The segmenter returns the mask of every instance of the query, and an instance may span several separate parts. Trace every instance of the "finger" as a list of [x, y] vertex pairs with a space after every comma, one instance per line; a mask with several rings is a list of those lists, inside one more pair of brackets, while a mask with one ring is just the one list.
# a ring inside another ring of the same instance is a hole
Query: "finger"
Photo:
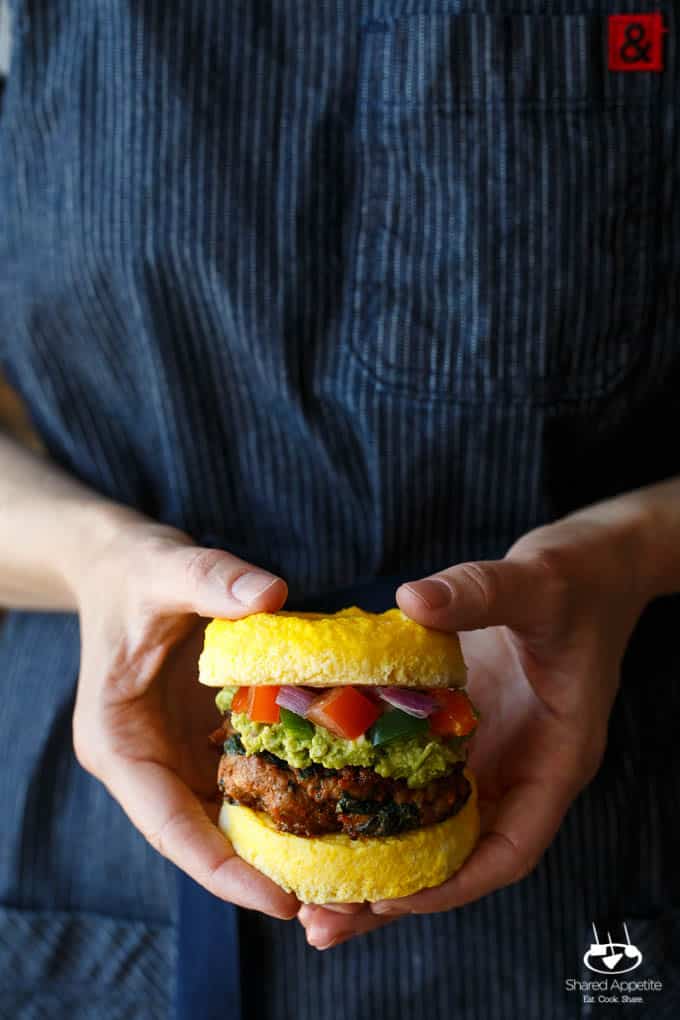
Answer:
[[180, 612], [193, 612], [203, 616], [237, 619], [255, 612], [274, 612], [282, 606], [287, 596], [286, 582], [276, 575], [248, 563], [222, 550], [180, 545], [167, 547], [160, 554], [155, 553], [151, 567], [153, 595], [168, 608]]
[[296, 899], [238, 857], [229, 842], [207, 815], [200, 802], [172, 771], [151, 761], [137, 761], [116, 758], [104, 772], [105, 781], [112, 795], [119, 801], [131, 820], [156, 849], [197, 882], [218, 898], [283, 919], [290, 919], [296, 915], [299, 905]]
[[412, 913], [430, 913], [461, 906], [521, 879], [533, 870], [556, 833], [572, 798], [566, 791], [558, 792], [548, 783], [531, 782], [514, 787], [502, 803], [492, 828], [483, 834], [477, 847], [462, 869], [442, 885], [425, 890], [405, 898], [380, 901], [372, 905], [372, 912], [379, 916], [396, 916]]
[[535, 627], [541, 620], [549, 618], [552, 606], [545, 606], [550, 594], [545, 591], [545, 578], [540, 569], [529, 561], [505, 560], [462, 563], [428, 577], [401, 585], [396, 592], [397, 603], [404, 613], [422, 624], [444, 630], [463, 631], [501, 625], [520, 628], [527, 626]]
[[301, 909], [298, 916], [305, 929], [308, 944], [317, 949], [328, 949], [348, 940], [375, 930], [390, 922], [391, 918], [375, 916], [365, 905], [361, 911], [351, 915], [342, 915], [327, 910], [324, 906], [309, 910]]
[[324, 903], [323, 905], [315, 904], [304, 904], [301, 913], [304, 910], [311, 916], [314, 911], [327, 910], [335, 913], [351, 915], [367, 910], [367, 905], [364, 903]]

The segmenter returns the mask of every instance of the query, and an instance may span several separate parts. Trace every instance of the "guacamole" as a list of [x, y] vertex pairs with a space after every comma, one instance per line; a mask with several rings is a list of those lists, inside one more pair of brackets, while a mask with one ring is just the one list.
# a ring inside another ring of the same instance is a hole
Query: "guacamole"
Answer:
[[281, 723], [267, 724], [251, 722], [245, 713], [233, 713], [231, 719], [233, 727], [239, 734], [247, 754], [268, 751], [297, 768], [318, 764], [328, 768], [339, 769], [346, 765], [372, 767], [382, 777], [406, 779], [409, 788], [421, 787], [449, 771], [453, 764], [465, 758], [465, 741], [460, 739], [443, 740], [429, 733], [422, 733], [406, 738], [399, 738], [376, 748], [363, 736], [353, 740], [344, 740], [322, 727], [314, 726], [311, 735], [304, 737], [293, 733]]
[[221, 713], [224, 714], [231, 709], [232, 702], [238, 687], [234, 686], [225, 686], [220, 690], [215, 699], [216, 706]]

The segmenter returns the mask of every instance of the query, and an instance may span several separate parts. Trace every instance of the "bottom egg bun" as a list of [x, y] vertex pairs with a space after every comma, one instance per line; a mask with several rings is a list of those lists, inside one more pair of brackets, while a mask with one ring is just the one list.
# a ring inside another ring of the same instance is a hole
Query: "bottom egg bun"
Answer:
[[476, 786], [471, 772], [466, 769], [465, 774], [471, 785], [470, 796], [462, 809], [455, 815], [439, 823], [393, 836], [352, 839], [344, 833], [312, 837], [303, 837], [279, 831], [265, 814], [225, 802], [221, 808], [218, 824], [240, 857], [305, 903], [360, 902], [407, 896], [427, 887], [439, 885], [459, 869], [472, 851], [479, 837], [479, 820]]

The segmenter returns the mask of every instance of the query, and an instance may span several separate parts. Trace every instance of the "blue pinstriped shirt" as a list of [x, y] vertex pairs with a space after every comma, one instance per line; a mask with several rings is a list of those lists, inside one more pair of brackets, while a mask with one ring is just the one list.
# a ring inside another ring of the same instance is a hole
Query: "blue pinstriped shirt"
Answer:
[[[12, 1], [16, 47], [0, 120], [0, 362], [26, 400], [54, 460], [101, 492], [282, 574], [298, 601], [392, 574], [416, 576], [459, 560], [501, 555], [522, 532], [579, 506], [680, 471], [680, 202], [678, 4], [645, 0], [271, 0]], [[270, 949], [262, 968], [262, 1017], [545, 1017], [590, 1016], [585, 1004], [563, 992], [564, 977], [578, 975], [591, 919], [627, 920], [667, 987], [668, 1016], [678, 1014], [679, 891], [671, 834], [680, 805], [679, 752], [669, 721], [678, 698], [678, 654], [669, 639], [679, 607], [671, 599], [652, 607], [632, 644], [604, 768], [575, 806], [534, 877], [473, 907], [435, 919], [411, 919], [323, 958], [306, 951], [295, 928], [244, 918], [242, 936]], [[100, 787], [76, 766], [70, 749], [69, 724], [78, 659], [78, 628], [71, 618], [12, 613], [0, 633], [0, 732], [14, 734], [0, 777], [4, 828], [0, 851], [0, 1016], [132, 1016], [142, 993], [152, 1016], [164, 1016], [174, 959], [172, 877]], [[607, 14], [660, 10], [667, 20], [663, 73], [619, 73], [607, 70]], [[27, 956], [17, 951], [19, 928], [47, 951]], [[79, 1007], [83, 981], [95, 996]]]

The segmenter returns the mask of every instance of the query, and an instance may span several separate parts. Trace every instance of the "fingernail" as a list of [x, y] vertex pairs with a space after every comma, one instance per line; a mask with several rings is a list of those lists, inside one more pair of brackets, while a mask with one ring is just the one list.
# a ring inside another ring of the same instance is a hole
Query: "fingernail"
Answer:
[[329, 943], [318, 946], [314, 946], [317, 950], [322, 951], [332, 948], [347, 940], [352, 936], [353, 932], [345, 932], [337, 934]]
[[231, 585], [231, 595], [243, 604], [250, 605], [266, 592], [270, 588], [280, 579], [264, 572], [252, 571], [239, 576]]
[[317, 905], [313, 904], [303, 903], [298, 911], [298, 915], [300, 916], [309, 918], [314, 916], [316, 912], [320, 909]]
[[364, 904], [360, 903], [350, 903], [346, 904], [336, 903], [327, 903], [322, 905], [324, 909], [329, 911], [341, 914], [356, 914], [360, 912], [364, 909]]
[[399, 908], [388, 902], [376, 902], [371, 904], [371, 910], [374, 914], [383, 916], [385, 915], [396, 914], [400, 912]]
[[408, 591], [417, 597], [429, 609], [439, 609], [443, 608], [450, 602], [451, 596], [451, 589], [445, 581], [433, 578], [429, 578], [422, 580], [409, 583], [403, 586]]

